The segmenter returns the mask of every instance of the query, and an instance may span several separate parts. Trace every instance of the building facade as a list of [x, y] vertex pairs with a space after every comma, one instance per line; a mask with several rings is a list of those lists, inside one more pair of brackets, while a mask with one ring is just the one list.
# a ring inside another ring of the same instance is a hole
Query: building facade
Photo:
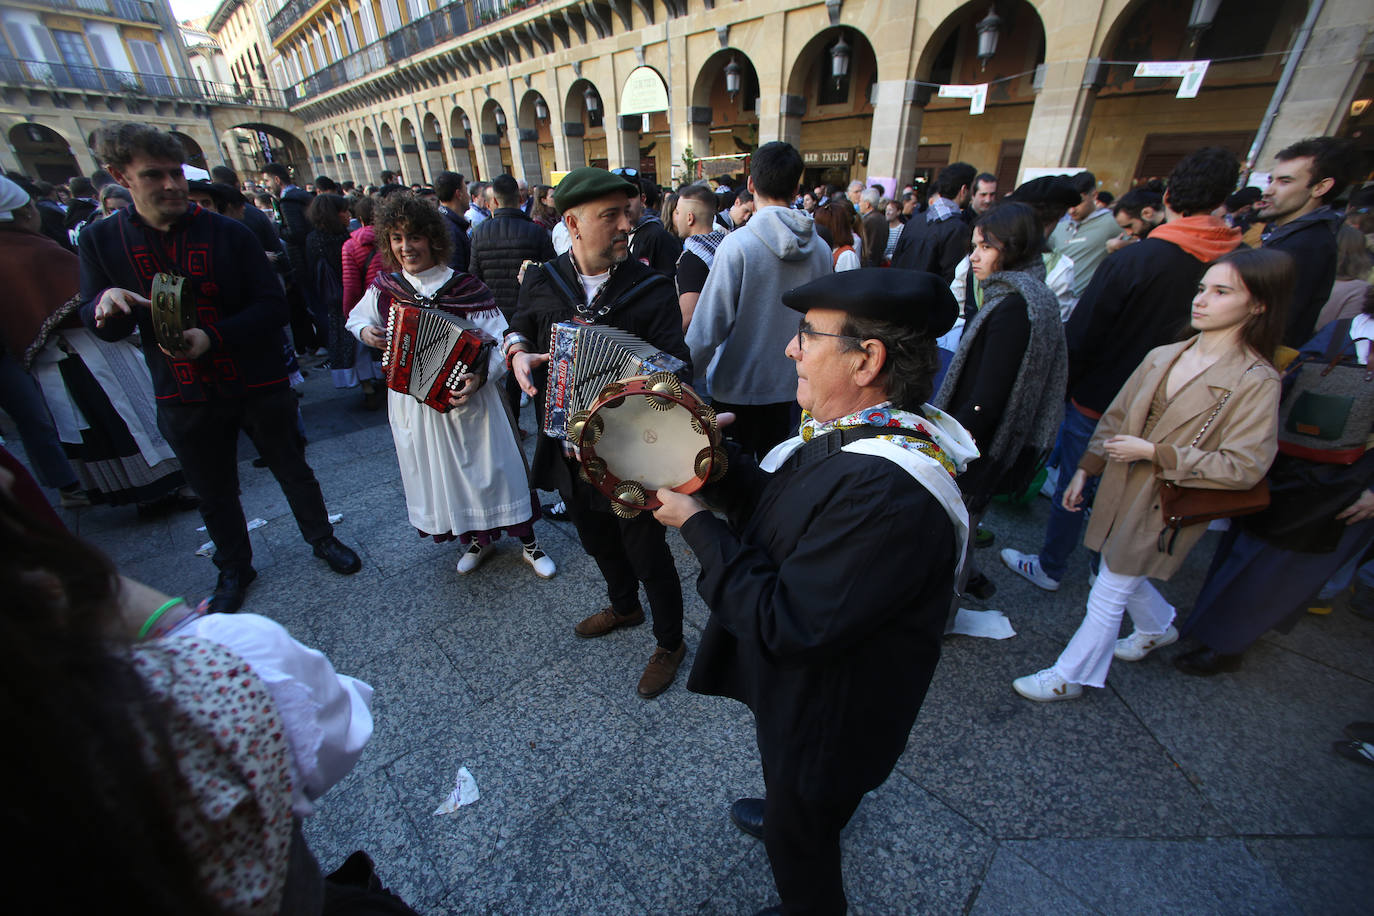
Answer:
[[[1181, 154], [1214, 142], [1262, 165], [1277, 147], [1307, 134], [1362, 132], [1349, 115], [1366, 83], [1372, 0], [1002, 0], [961, 3], [956, 0], [773, 0], [747, 3], [724, 0], [458, 0], [266, 0], [266, 29], [292, 112], [301, 118], [313, 169], [371, 182], [386, 168], [423, 182], [445, 167], [486, 178], [506, 170], [533, 183], [587, 163], [639, 168], [665, 185], [688, 174], [738, 170], [742, 157], [762, 142], [781, 138], [799, 146], [808, 164], [808, 180], [890, 179], [902, 184], [956, 160], [969, 161], [1011, 183], [1029, 167], [1087, 166], [1115, 193], [1168, 171]], [[1135, 76], [1137, 61], [1210, 60], [1196, 98], [1178, 98], [1179, 78]], [[972, 114], [968, 97], [943, 98], [937, 86], [987, 84], [983, 113]]]

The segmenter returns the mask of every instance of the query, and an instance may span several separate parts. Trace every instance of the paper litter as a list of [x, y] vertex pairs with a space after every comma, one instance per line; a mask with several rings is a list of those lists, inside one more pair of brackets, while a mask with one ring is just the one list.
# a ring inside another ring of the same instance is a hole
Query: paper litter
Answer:
[[[247, 530], [251, 531], [263, 527], [267, 524], [267, 520], [260, 518], [255, 518], [247, 522], [246, 526]], [[204, 526], [201, 526], [196, 529], [197, 532], [204, 532], [208, 529]], [[331, 517], [331, 522], [334, 520]]]
[[[213, 541], [207, 541], [198, 548], [195, 553], [199, 556], [209, 558], [213, 556], [215, 552]], [[247, 522], [246, 527], [249, 532], [265, 526], [267, 521], [261, 518], [255, 518]], [[199, 533], [206, 531], [206, 527], [202, 526], [196, 529]]]
[[448, 797], [433, 813], [436, 816], [452, 813], [460, 807], [475, 803], [480, 797], [477, 785], [474, 778], [464, 765], [460, 767], [457, 773], [455, 788]]
[[1008, 618], [998, 610], [975, 611], [959, 607], [951, 633], [984, 638], [1003, 639], [1012, 637], [1016, 634]]

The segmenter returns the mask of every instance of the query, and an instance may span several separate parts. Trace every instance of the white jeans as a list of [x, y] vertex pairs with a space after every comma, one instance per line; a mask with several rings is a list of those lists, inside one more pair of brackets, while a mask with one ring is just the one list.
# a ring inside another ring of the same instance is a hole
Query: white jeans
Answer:
[[1095, 583], [1090, 592], [1084, 619], [1054, 665], [1056, 671], [1066, 682], [1102, 688], [1111, 662], [1124, 610], [1129, 612], [1136, 631], [1152, 635], [1165, 633], [1175, 616], [1175, 610], [1151, 584], [1146, 576], [1130, 576], [1113, 573], [1103, 561]]

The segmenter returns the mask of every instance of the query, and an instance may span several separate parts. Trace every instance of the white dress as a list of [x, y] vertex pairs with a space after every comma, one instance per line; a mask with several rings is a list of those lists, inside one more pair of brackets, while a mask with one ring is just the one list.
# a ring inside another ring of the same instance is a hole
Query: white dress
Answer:
[[[388, 389], [388, 413], [405, 492], [410, 523], [424, 534], [445, 538], [469, 534], [497, 534], [499, 529], [527, 523], [532, 519], [532, 503], [526, 467], [499, 382], [507, 369], [497, 347], [490, 356], [488, 381], [466, 404], [442, 414], [406, 394]], [[385, 327], [385, 318], [379, 314], [379, 289], [372, 285], [348, 317], [346, 329], [356, 337], [367, 326]], [[423, 296], [433, 296], [455, 272], [442, 264], [416, 275], [405, 272], [403, 277]], [[506, 331], [506, 321], [493, 302], [489, 309], [466, 313], [463, 317], [499, 341]]]

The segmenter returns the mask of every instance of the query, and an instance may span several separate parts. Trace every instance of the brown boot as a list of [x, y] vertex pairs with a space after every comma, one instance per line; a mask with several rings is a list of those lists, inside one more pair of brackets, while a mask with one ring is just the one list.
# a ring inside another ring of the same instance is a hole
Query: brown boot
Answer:
[[586, 618], [575, 626], [574, 631], [578, 637], [591, 638], [603, 636], [620, 627], [629, 627], [641, 624], [645, 621], [645, 616], [641, 607], [632, 615], [618, 615], [610, 608], [606, 608]]
[[686, 647], [683, 640], [676, 650], [670, 651], [661, 647], [657, 647], [650, 659], [639, 682], [637, 690], [641, 697], [647, 699], [655, 697], [663, 692], [673, 683], [678, 669], [685, 655]]

